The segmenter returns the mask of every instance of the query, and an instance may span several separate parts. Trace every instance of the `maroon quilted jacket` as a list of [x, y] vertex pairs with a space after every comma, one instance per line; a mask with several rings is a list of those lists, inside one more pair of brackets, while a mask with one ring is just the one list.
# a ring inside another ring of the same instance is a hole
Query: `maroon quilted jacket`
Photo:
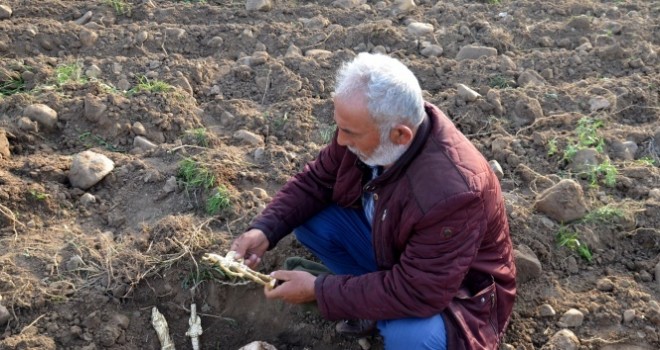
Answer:
[[515, 295], [515, 269], [507, 219], [499, 183], [487, 162], [474, 146], [437, 107], [427, 103], [425, 107], [428, 117], [420, 127], [409, 149], [395, 164], [373, 181], [363, 183], [366, 166], [353, 154], [334, 140], [304, 170], [289, 181], [250, 227], [262, 229], [269, 239], [271, 249], [282, 238], [332, 202], [346, 207], [360, 205], [362, 191], [374, 192], [375, 207], [372, 238], [379, 271], [360, 276], [326, 275], [317, 278], [315, 287], [318, 306], [323, 316], [330, 320], [347, 319], [372, 319], [379, 320], [412, 317], [427, 317], [442, 313], [447, 329], [449, 349], [496, 349], [512, 311]]

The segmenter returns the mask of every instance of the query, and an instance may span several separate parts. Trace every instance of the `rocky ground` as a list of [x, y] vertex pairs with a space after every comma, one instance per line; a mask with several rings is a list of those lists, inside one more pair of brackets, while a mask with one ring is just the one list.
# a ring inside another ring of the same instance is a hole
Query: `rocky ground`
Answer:
[[[191, 349], [187, 331], [190, 304], [195, 302], [202, 321], [201, 349], [236, 349], [254, 340], [267, 341], [278, 349], [360, 349], [359, 343], [337, 337], [332, 324], [321, 319], [314, 311], [265, 301], [260, 288], [229, 280], [200, 261], [204, 252], [225, 252], [233, 236], [241, 232], [284, 182], [319, 151], [333, 134], [331, 93], [337, 66], [364, 51], [386, 53], [405, 62], [419, 78], [427, 100], [441, 107], [486, 156], [502, 180], [519, 270], [519, 295], [503, 349], [660, 349], [660, 91], [660, 3], [656, 1], [604, 0], [513, 1], [509, 0], [384, 1], [156, 0], [0, 0], [0, 349], [160, 349], [150, 320], [154, 305], [166, 316], [176, 348]], [[306, 254], [295, 240], [289, 238], [267, 256], [261, 271], [277, 269], [287, 256]], [[380, 339], [372, 338], [372, 348], [383, 348]]]

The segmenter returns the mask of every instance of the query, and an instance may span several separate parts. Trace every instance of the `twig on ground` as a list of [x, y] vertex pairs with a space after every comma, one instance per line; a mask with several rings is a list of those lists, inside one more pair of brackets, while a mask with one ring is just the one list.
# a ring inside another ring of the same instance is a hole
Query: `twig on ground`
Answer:
[[40, 319], [46, 316], [46, 314], [42, 314], [42, 315], [38, 317], [32, 322], [28, 325], [23, 328], [22, 329], [19, 334], [23, 334], [24, 332], [25, 331], [36, 324]]

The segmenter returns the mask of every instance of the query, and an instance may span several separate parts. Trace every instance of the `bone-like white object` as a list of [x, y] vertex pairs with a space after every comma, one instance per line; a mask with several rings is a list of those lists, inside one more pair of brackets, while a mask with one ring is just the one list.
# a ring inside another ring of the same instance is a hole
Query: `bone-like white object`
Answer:
[[158, 311], [156, 307], [153, 307], [152, 312], [152, 324], [157, 333], [159, 340], [161, 344], [161, 350], [175, 350], [175, 346], [171, 339], [169, 334], [169, 330], [167, 322], [164, 316]]
[[189, 321], [190, 328], [188, 330], [185, 335], [191, 338], [193, 350], [200, 350], [199, 343], [199, 337], [203, 332], [201, 324], [201, 319], [196, 313], [196, 304], [192, 303], [191, 306], [191, 315]]
[[251, 269], [243, 263], [243, 259], [236, 259], [235, 255], [236, 251], [229, 251], [224, 257], [217, 254], [208, 253], [203, 256], [202, 260], [210, 263], [215, 266], [219, 267], [223, 272], [230, 276], [244, 279], [248, 279], [252, 281], [265, 286], [272, 290], [275, 286], [277, 280], [272, 277], [255, 271]]

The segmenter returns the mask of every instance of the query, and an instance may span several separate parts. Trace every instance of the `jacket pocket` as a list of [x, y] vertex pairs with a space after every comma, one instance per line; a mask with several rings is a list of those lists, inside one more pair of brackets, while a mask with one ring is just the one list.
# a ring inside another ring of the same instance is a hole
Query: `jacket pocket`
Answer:
[[458, 293], [453, 299], [449, 306], [449, 310], [455, 321], [457, 327], [461, 330], [468, 349], [497, 349], [499, 339], [498, 332], [496, 287], [493, 276], [473, 271], [470, 271], [466, 277]]

